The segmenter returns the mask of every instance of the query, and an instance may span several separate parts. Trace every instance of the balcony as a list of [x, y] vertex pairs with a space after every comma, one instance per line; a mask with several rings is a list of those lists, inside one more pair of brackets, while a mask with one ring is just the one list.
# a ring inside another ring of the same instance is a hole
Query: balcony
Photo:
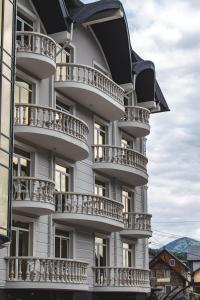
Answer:
[[86, 281], [87, 275], [86, 276], [87, 267], [87, 263], [79, 261], [67, 259], [49, 258], [27, 257], [6, 257], [7, 273], [6, 288], [11, 289], [43, 289], [82, 290], [87, 290], [88, 288]]
[[94, 283], [95, 291], [99, 291], [104, 292], [102, 291], [129, 292], [140, 292], [145, 293], [150, 292], [149, 271], [150, 270], [133, 268], [132, 267], [126, 268], [120, 267], [122, 268], [114, 267], [95, 267], [93, 269]]
[[124, 213], [124, 230], [121, 231], [120, 234], [126, 236], [130, 236], [134, 238], [148, 238], [152, 236], [151, 225], [151, 218], [152, 216], [150, 214], [131, 212], [129, 213]]
[[13, 182], [13, 198], [12, 207], [14, 211], [17, 211], [32, 215], [37, 216], [47, 215], [55, 212], [54, 190], [55, 185], [54, 182], [48, 180], [44, 180], [32, 177], [14, 177]]
[[48, 78], [56, 72], [56, 44], [54, 40], [48, 36], [37, 32], [29, 32], [24, 31], [22, 32], [17, 32], [16, 35], [17, 40], [16, 45], [16, 50], [17, 52], [16, 57], [16, 61], [17, 65], [37, 78], [41, 79]]
[[91, 194], [71, 193], [67, 193], [55, 192], [56, 204], [56, 212], [53, 216], [54, 219], [60, 221], [70, 224], [74, 224], [88, 227], [106, 231], [111, 232], [120, 230], [124, 228], [123, 219], [123, 204], [105, 197]]
[[52, 108], [40, 106], [32, 104], [15, 104], [15, 109], [14, 130], [15, 136], [29, 142], [40, 146], [46, 149], [51, 150], [65, 157], [74, 161], [82, 160], [88, 157], [89, 153], [89, 149], [87, 143], [87, 138], [89, 130], [86, 123], [72, 115]]
[[67, 96], [70, 97], [80, 104], [86, 107], [106, 119], [111, 121], [120, 119], [124, 114], [124, 90], [113, 81], [107, 76], [98, 70], [88, 66], [76, 64], [58, 63], [57, 66], [57, 75], [56, 77], [55, 88]]
[[130, 134], [136, 137], [143, 137], [149, 134], [150, 132], [150, 128], [149, 121], [150, 111], [147, 109], [141, 107], [133, 106], [126, 106], [125, 109], [125, 114], [123, 118], [118, 122], [118, 126], [125, 131]]
[[121, 147], [106, 145], [93, 145], [93, 154], [94, 160], [93, 169], [103, 173], [109, 176], [114, 177], [121, 181], [131, 185], [138, 186], [144, 185], [148, 182], [148, 177], [146, 168], [147, 162], [147, 158], [138, 152], [131, 149], [128, 149]]

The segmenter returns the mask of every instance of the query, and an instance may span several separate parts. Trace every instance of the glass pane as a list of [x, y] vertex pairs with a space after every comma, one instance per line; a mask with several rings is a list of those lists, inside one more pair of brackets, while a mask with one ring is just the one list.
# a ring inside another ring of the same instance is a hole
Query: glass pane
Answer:
[[57, 172], [56, 170], [55, 179], [55, 187], [57, 191], [61, 191], [61, 187], [60, 189], [61, 186], [60, 177], [60, 172]]
[[69, 240], [65, 239], [62, 239], [61, 242], [61, 257], [64, 258], [69, 258]]
[[7, 136], [11, 135], [10, 134], [10, 102], [11, 90], [11, 86], [10, 82], [3, 77], [2, 78], [2, 92], [1, 96], [2, 101], [1, 122], [1, 131]]
[[1, 150], [0, 151], [0, 163], [6, 166], [7, 167], [9, 167], [9, 154]]
[[14, 230], [12, 230], [11, 244], [10, 247], [10, 255], [12, 256], [16, 256], [16, 231]]
[[30, 176], [30, 161], [23, 158], [20, 158], [20, 165], [21, 169], [20, 176]]
[[[4, 19], [4, 31], [3, 44], [3, 48], [6, 49], [7, 52], [11, 54], [12, 50], [12, 34], [13, 10], [13, 5], [8, 1], [4, 1], [4, 10], [6, 13], [6, 17]], [[9, 97], [8, 99], [10, 99]]]
[[28, 256], [28, 252], [29, 240], [29, 233], [30, 232], [26, 231], [19, 230], [19, 238], [18, 255], [21, 256]]
[[0, 141], [0, 147], [5, 150], [9, 152], [9, 139], [5, 137], [2, 135], [1, 134]]
[[55, 234], [58, 235], [65, 237], [69, 237], [69, 232], [58, 229], [56, 229]]
[[60, 238], [56, 237], [55, 238], [55, 257], [61, 258], [60, 257]]
[[0, 179], [1, 177], [0, 184], [0, 208], [1, 206], [0, 213], [0, 234], [5, 235], [7, 235], [7, 229], [8, 223], [7, 225], [8, 219], [8, 190], [9, 174], [8, 169], [3, 167], [4, 166], [0, 166]]

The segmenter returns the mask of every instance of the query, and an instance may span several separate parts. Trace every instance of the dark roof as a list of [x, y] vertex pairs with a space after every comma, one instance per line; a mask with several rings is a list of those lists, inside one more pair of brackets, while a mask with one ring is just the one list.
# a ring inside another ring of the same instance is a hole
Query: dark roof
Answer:
[[198, 261], [200, 261], [200, 246], [196, 245], [192, 245], [188, 247], [187, 260]]
[[155, 256], [154, 257], [151, 261], [150, 264], [150, 268], [157, 262], [161, 255], [161, 254], [166, 253], [168, 254], [174, 259], [178, 262], [189, 271], [190, 271], [190, 268], [176, 256], [172, 253], [165, 249], [162, 250]]
[[69, 31], [71, 22], [73, 22], [75, 26], [96, 19], [100, 19], [105, 13], [108, 15], [120, 11], [121, 13], [121, 17], [107, 21], [108, 22], [103, 21], [90, 25], [99, 42], [103, 50], [109, 66], [114, 81], [119, 84], [123, 84], [132, 82], [134, 73], [136, 76], [136, 93], [138, 98], [138, 102], [155, 101], [160, 104], [161, 111], [168, 111], [169, 108], [160, 88], [155, 78], [155, 68], [153, 63], [148, 61], [144, 61], [136, 52], [132, 50], [130, 41], [129, 32], [126, 16], [124, 9], [120, 1], [116, 0], [101, 0], [93, 3], [85, 4], [78, 0], [32, 0], [35, 7], [39, 14], [48, 34], [52, 34], [58, 32], [67, 30]]

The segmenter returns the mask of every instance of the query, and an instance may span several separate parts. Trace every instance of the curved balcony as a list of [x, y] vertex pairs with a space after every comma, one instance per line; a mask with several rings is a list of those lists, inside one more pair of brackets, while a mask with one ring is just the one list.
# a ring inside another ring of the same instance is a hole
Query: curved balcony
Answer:
[[130, 267], [129, 268], [121, 267], [94, 267], [93, 270], [93, 274], [95, 291], [101, 291], [129, 292], [140, 292], [144, 293], [150, 291], [149, 270]]
[[86, 276], [87, 267], [87, 263], [75, 260], [66, 259], [50, 258], [26, 257], [6, 257], [7, 271], [7, 275], [6, 288], [13, 289], [50, 289], [83, 290], [87, 290], [88, 288], [86, 281], [87, 275]]
[[125, 109], [125, 114], [123, 118], [118, 122], [118, 126], [125, 131], [130, 134], [136, 137], [143, 137], [149, 134], [150, 132], [150, 127], [149, 123], [150, 111], [147, 109], [141, 107], [133, 106], [126, 106]]
[[87, 138], [89, 130], [86, 123], [72, 115], [52, 108], [30, 104], [15, 104], [15, 109], [14, 130], [15, 136], [30, 142], [38, 145], [46, 149], [51, 150], [62, 155], [63, 156], [72, 160], [75, 161], [81, 160], [87, 158], [89, 154], [89, 149], [87, 143]]
[[55, 85], [55, 88], [73, 99], [77, 102], [102, 116], [104, 118], [111, 121], [120, 119], [124, 114], [124, 90], [113, 81], [107, 76], [98, 70], [88, 66], [77, 64], [57, 63], [57, 73]]
[[130, 236], [134, 238], [148, 238], [152, 236], [151, 225], [151, 217], [153, 217], [149, 214], [143, 213], [131, 212], [129, 213], [124, 213], [124, 230], [121, 231], [120, 234], [126, 236]]
[[55, 212], [55, 208], [54, 191], [55, 186], [54, 182], [47, 180], [40, 179], [32, 177], [14, 177], [13, 182], [13, 198], [12, 207], [14, 210], [38, 216], [47, 215]]
[[93, 152], [94, 160], [93, 169], [103, 173], [112, 177], [114, 177], [121, 181], [131, 185], [138, 186], [144, 185], [148, 182], [148, 177], [146, 168], [147, 162], [147, 158], [138, 152], [131, 149], [128, 149], [121, 147], [106, 145], [93, 145]]
[[17, 39], [16, 44], [17, 55], [16, 53], [16, 60], [17, 64], [23, 69], [36, 77], [40, 79], [48, 78], [56, 72], [56, 44], [54, 40], [48, 36], [37, 32], [20, 31], [15, 34]]
[[68, 193], [55, 192], [56, 204], [56, 212], [53, 216], [53, 218], [71, 224], [75, 224], [83, 226], [90, 227], [100, 230], [109, 231], [109, 232], [118, 231], [124, 228], [123, 219], [123, 204], [105, 197], [91, 194], [74, 193], [66, 192]]

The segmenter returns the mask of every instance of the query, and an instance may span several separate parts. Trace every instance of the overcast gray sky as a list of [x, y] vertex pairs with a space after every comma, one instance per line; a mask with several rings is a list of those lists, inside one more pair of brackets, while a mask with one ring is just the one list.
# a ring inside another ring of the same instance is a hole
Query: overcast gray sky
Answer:
[[[172, 112], [155, 114], [151, 116], [151, 133], [148, 139], [148, 153], [149, 163], [148, 167], [149, 175], [149, 187], [148, 194], [149, 210], [153, 215], [152, 223], [154, 232], [152, 240], [152, 247], [160, 247], [156, 243], [162, 244], [177, 238], [172, 236], [166, 236], [158, 231], [172, 233], [178, 236], [187, 236], [200, 240], [200, 81], [200, 0], [122, 0], [127, 16], [133, 49], [144, 59], [151, 60], [155, 63], [157, 78]], [[95, 1], [82, 1], [86, 3]], [[181, 223], [185, 221], [198, 221]]]

